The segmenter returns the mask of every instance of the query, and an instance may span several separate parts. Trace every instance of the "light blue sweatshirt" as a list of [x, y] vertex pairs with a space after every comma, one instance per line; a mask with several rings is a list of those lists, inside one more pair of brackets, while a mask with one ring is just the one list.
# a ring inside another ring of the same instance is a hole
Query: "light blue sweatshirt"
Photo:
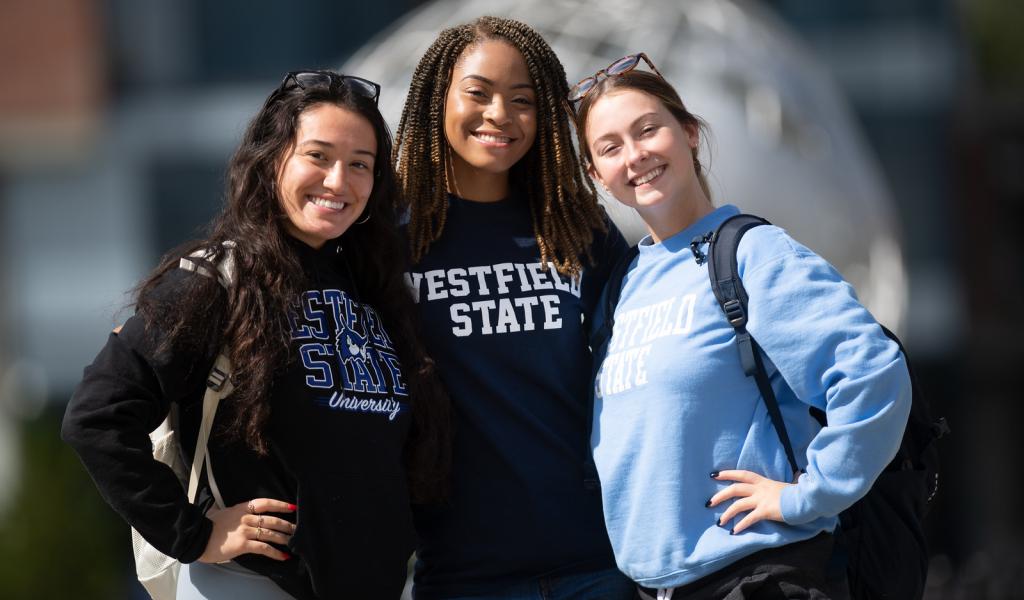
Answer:
[[[753, 228], [740, 240], [737, 268], [749, 296], [749, 331], [765, 351], [765, 364], [801, 468], [807, 471], [781, 495], [783, 522], [763, 521], [734, 536], [729, 531], [746, 512], [731, 522], [715, 526], [730, 502], [706, 509], [705, 502], [731, 482], [711, 480], [711, 471], [742, 468], [781, 481], [792, 481], [792, 472], [754, 380], [743, 373], [734, 333], [711, 290], [706, 264], [697, 266], [690, 249], [692, 237], [712, 231], [738, 209], [725, 205], [661, 244], [645, 238], [624, 279], [607, 353], [598, 357], [592, 446], [601, 481], [605, 519], [619, 569], [646, 587], [676, 587], [697, 580], [759, 550], [803, 540], [836, 527], [836, 515], [864, 495], [898, 448], [911, 406], [910, 380], [903, 356], [833, 267], [774, 225]], [[808, 413], [809, 405], [826, 411], [828, 426], [822, 429]]]

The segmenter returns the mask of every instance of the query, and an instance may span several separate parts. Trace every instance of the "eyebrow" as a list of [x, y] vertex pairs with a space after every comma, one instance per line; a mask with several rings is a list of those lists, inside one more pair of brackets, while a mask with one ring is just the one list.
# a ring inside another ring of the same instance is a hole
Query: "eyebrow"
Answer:
[[[641, 121], [652, 116], [657, 116], [658, 112], [652, 111], [639, 116], [633, 120], [629, 125], [627, 129], [632, 129]], [[609, 132], [595, 139], [594, 142], [595, 143], [605, 140], [607, 138], [613, 138], [617, 136], [615, 133]]]
[[[302, 147], [311, 145], [320, 146], [330, 149], [334, 149], [336, 147], [331, 143], [320, 140], [313, 139], [311, 140], [306, 140], [297, 145], [298, 147]], [[356, 148], [353, 153], [367, 155], [376, 158], [376, 153], [366, 149]]]
[[[489, 85], [494, 86], [495, 82], [492, 80], [481, 75], [474, 74], [470, 74], [463, 77], [459, 82], [469, 79], [477, 80]], [[510, 86], [510, 89], [529, 89], [533, 90], [534, 88], [533, 84], [529, 83], [518, 83]]]

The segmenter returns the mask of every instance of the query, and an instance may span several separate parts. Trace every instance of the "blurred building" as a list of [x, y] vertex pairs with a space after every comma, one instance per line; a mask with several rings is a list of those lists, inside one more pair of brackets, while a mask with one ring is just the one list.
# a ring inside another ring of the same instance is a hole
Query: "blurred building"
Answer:
[[[217, 209], [224, 164], [244, 125], [281, 71], [305, 62], [289, 34], [276, 42], [291, 52], [239, 44], [243, 31], [250, 39], [273, 38], [265, 23], [286, 23], [307, 33], [331, 20], [329, 14], [313, 17], [247, 11], [248, 21], [217, 3], [201, 10], [160, 2], [116, 3], [111, 23], [113, 111], [103, 114], [103, 130], [57, 174], [26, 170], [11, 178], [5, 236], [9, 248], [36, 247], [36, 252], [9, 274], [13, 314], [40, 335], [24, 341], [18, 355], [42, 370], [53, 387], [68, 390], [127, 298], [122, 294], [153, 264], [159, 253], [190, 236]], [[659, 62], [662, 71], [679, 84], [690, 107], [712, 124], [713, 137], [704, 150], [716, 198], [764, 215], [788, 229], [839, 267], [883, 322], [900, 329], [906, 294], [897, 212], [873, 156], [830, 76], [783, 25], [758, 7], [721, 0], [622, 2], [541, 1], [469, 2], [449, 0], [429, 4], [363, 49], [345, 68], [384, 83], [382, 108], [394, 124], [417, 56], [442, 27], [490, 11], [526, 20], [541, 31], [561, 56], [571, 77], [594, 70], [641, 46]], [[612, 214], [635, 239], [643, 228], [634, 214], [609, 201]], [[315, 66], [337, 64], [349, 48], [305, 48], [324, 55]], [[74, 284], [76, 303], [66, 306], [67, 285]]]
[[[383, 83], [382, 110], [396, 124], [416, 61], [442, 28], [490, 12], [524, 20], [539, 31], [562, 59], [571, 82], [585, 77], [623, 56], [643, 50], [655, 61], [659, 71], [677, 86], [689, 108], [709, 122], [712, 135], [702, 147], [701, 163], [709, 166], [712, 191], [716, 203], [734, 203], [790, 230], [796, 237], [825, 256], [853, 282], [866, 303], [882, 321], [899, 330], [906, 291], [896, 211], [873, 156], [828, 73], [780, 21], [756, 5], [717, 0], [490, 0], [484, 1], [439, 0], [410, 15], [360, 50], [343, 68]], [[646, 230], [635, 212], [606, 197], [605, 206], [632, 242]]]

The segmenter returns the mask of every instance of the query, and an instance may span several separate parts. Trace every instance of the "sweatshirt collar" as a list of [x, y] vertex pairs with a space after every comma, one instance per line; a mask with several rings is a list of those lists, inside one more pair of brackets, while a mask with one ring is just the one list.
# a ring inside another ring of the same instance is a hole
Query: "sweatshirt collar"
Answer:
[[715, 231], [721, 223], [730, 217], [740, 213], [739, 209], [734, 205], [723, 205], [679, 232], [663, 240], [659, 243], [655, 243], [652, 237], [648, 235], [641, 239], [638, 245], [640, 254], [644, 256], [656, 256], [668, 254], [676, 254], [683, 251], [690, 252], [690, 245], [694, 238]]

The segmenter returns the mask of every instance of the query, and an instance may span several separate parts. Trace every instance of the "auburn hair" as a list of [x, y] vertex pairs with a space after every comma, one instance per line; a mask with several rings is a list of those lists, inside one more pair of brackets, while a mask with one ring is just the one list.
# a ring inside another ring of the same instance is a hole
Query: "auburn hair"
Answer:
[[[690, 112], [685, 106], [678, 93], [669, 82], [657, 74], [636, 70], [631, 71], [603, 79], [582, 98], [576, 109], [576, 127], [579, 147], [588, 166], [593, 163], [592, 157], [586, 138], [587, 117], [595, 102], [604, 95], [614, 91], [633, 90], [648, 94], [661, 102], [666, 109], [686, 129], [694, 128], [702, 139], [708, 139], [709, 128], [704, 120]], [[712, 197], [705, 171], [698, 158], [698, 147], [691, 150], [692, 158], [699, 185], [709, 201]]]

